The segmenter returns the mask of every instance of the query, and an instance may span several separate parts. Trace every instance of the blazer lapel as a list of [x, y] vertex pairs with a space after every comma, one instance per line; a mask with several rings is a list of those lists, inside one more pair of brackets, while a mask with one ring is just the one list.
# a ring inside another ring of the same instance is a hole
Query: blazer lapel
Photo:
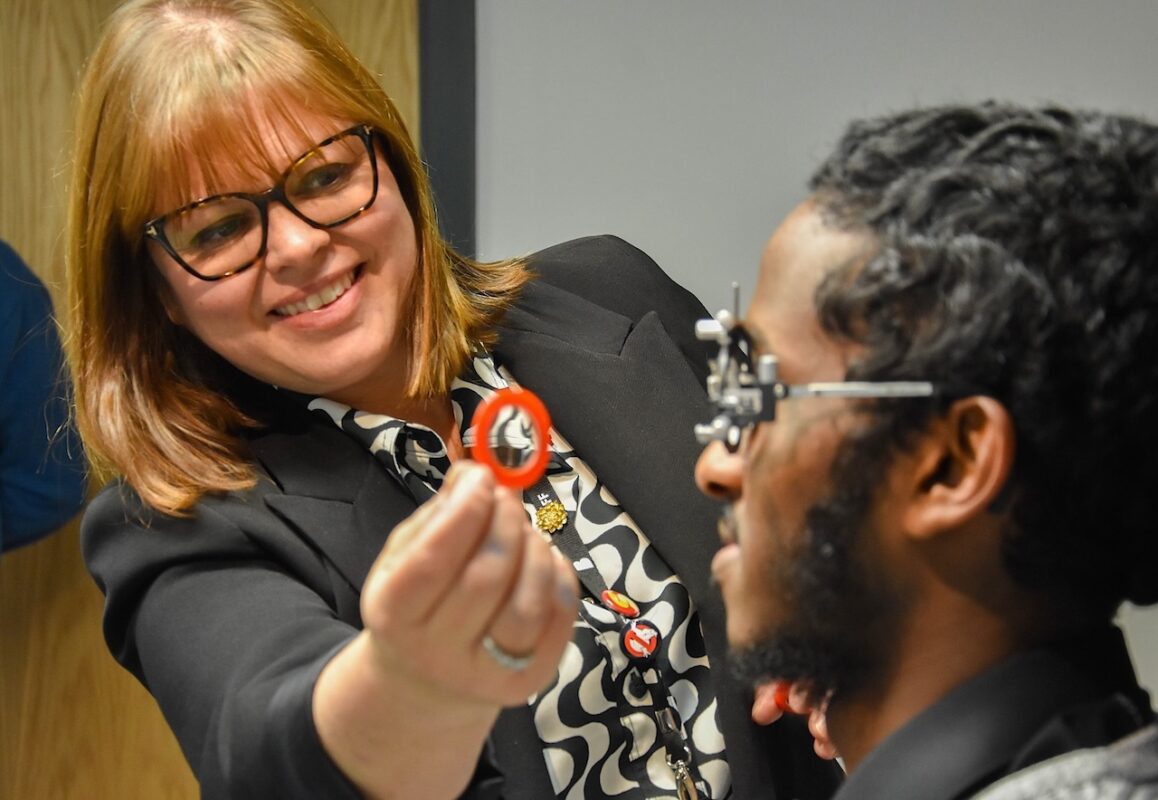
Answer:
[[553, 286], [533, 284], [520, 308], [512, 311], [495, 353], [520, 383], [541, 396], [555, 425], [613, 493], [687, 587], [700, 608], [716, 618], [717, 593], [711, 588], [708, 564], [718, 545], [715, 530], [719, 507], [702, 495], [694, 484], [693, 468], [701, 448], [693, 436], [693, 425], [706, 419], [708, 408], [704, 389], [653, 311], [633, 325], [627, 319]]
[[323, 420], [312, 419], [301, 429], [262, 436], [253, 443], [253, 451], [283, 493], [267, 495], [266, 502], [271, 510], [293, 527], [300, 536], [325, 555], [358, 593], [390, 530], [414, 510], [415, 503], [362, 446], [336, 428]]

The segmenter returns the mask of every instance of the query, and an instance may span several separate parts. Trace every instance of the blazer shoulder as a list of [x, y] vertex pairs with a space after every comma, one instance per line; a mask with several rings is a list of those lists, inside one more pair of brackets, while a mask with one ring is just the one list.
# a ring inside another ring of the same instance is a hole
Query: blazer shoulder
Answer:
[[707, 315], [703, 306], [695, 296], [672, 279], [647, 253], [618, 236], [606, 234], [573, 239], [544, 249], [530, 256], [528, 262], [540, 281], [575, 294], [589, 301], [634, 320], [639, 319], [650, 311], [657, 311], [663, 319], [694, 319]]

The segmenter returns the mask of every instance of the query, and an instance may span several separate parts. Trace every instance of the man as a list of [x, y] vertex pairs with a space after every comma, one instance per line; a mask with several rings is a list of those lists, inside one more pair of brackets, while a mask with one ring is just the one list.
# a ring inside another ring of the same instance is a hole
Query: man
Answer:
[[1158, 126], [1104, 114], [985, 105], [921, 110], [853, 124], [811, 181], [812, 194], [774, 233], [763, 255], [758, 286], [743, 324], [723, 314], [714, 334], [728, 353], [750, 345], [752, 371], [724, 357], [714, 391], [722, 414], [700, 434], [715, 439], [700, 458], [696, 477], [704, 491], [729, 503], [713, 568], [728, 607], [728, 634], [740, 669], [755, 683], [778, 677], [807, 688], [805, 700], [826, 717], [828, 735], [850, 773], [837, 798], [1158, 797], [1158, 726], [1112, 618], [1122, 601], [1158, 602], [1158, 522], [1150, 500], [1158, 480]]

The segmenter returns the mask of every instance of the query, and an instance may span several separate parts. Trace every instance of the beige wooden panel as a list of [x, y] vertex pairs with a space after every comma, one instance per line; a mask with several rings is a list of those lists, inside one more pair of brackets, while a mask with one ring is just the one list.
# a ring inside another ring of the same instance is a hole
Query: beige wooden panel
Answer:
[[0, 176], [0, 235], [14, 247], [50, 287], [56, 298], [63, 273], [61, 241], [67, 178], [65, 168], [77, 76], [103, 17], [116, 5], [112, 0], [0, 0], [0, 143]]
[[[76, 522], [53, 536], [0, 557], [0, 798], [47, 800], [82, 798], [129, 800], [183, 800], [197, 797], [197, 786], [152, 698], [107, 652], [100, 629], [101, 595], [85, 571], [80, 557]], [[62, 295], [62, 236], [66, 183], [66, 162], [76, 82], [84, 59], [115, 0], [0, 0], [0, 236], [14, 246], [48, 285], [59, 307]], [[323, 0], [319, 5], [392, 95], [417, 137], [418, 105], [418, 0]]]
[[380, 83], [397, 105], [416, 144], [419, 137], [419, 73], [418, 0], [313, 0], [314, 5], [327, 17], [355, 54], [378, 78]]

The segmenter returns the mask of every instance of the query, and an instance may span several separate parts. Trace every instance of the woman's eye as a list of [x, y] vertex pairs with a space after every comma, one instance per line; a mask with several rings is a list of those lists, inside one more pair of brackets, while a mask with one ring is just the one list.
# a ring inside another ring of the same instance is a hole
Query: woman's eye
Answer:
[[200, 249], [211, 249], [225, 245], [247, 232], [251, 223], [250, 216], [241, 214], [233, 214], [222, 218], [198, 230], [190, 240], [190, 245]]
[[345, 184], [352, 170], [351, 165], [338, 162], [332, 162], [311, 170], [294, 181], [292, 189], [293, 194], [297, 196], [307, 196], [331, 192], [336, 190]]

